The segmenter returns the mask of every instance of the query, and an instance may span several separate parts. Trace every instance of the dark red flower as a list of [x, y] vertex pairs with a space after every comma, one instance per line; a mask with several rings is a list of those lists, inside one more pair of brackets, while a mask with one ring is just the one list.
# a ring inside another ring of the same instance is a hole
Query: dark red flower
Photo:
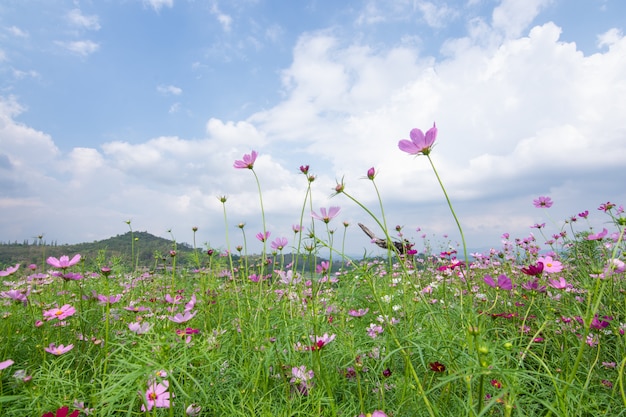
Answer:
[[523, 273], [527, 275], [534, 276], [541, 275], [543, 271], [545, 265], [541, 262], [537, 262], [536, 264], [532, 265], [530, 265], [521, 269]]
[[444, 372], [446, 369], [445, 365], [437, 361], [434, 362], [430, 363], [429, 362], [429, 366], [431, 370], [431, 371], [435, 372], [440, 373]]

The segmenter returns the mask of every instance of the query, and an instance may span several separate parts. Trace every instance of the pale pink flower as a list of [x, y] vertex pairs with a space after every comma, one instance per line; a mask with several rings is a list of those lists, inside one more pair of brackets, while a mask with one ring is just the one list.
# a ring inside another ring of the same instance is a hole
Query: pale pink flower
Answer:
[[5, 369], [14, 364], [14, 361], [10, 359], [8, 359], [0, 363], [0, 370], [1, 370]]
[[545, 196], [541, 196], [534, 200], [533, 201], [533, 205], [537, 208], [550, 208], [553, 204], [553, 202], [550, 197]]
[[360, 317], [366, 315], [369, 310], [369, 308], [365, 308], [365, 309], [354, 310], [354, 309], [349, 310], [348, 314], [353, 317]]
[[337, 335], [333, 334], [329, 336], [328, 333], [324, 333], [323, 336], [315, 336], [311, 335], [310, 338], [312, 342], [314, 342], [313, 350], [318, 350], [334, 340], [336, 336]]
[[20, 265], [19, 263], [12, 267], [8, 267], [7, 269], [0, 271], [0, 277], [5, 277], [10, 275], [14, 273], [19, 269]]
[[559, 277], [558, 280], [553, 279], [549, 279], [548, 281], [548, 285], [556, 289], [565, 289], [571, 287], [571, 283], [570, 285], [563, 277]]
[[265, 231], [267, 232], [260, 232], [256, 234], [256, 238], [260, 241], [263, 242], [267, 241], [272, 232], [268, 231]]
[[57, 346], [53, 343], [50, 343], [49, 347], [43, 349], [47, 352], [57, 356], [61, 355], [73, 349], [74, 345], [72, 344], [65, 346], [61, 344]]
[[428, 130], [425, 135], [420, 129], [415, 128], [410, 131], [410, 140], [403, 139], [398, 142], [398, 146], [401, 151], [414, 155], [420, 155], [418, 154], [428, 155], [436, 139], [438, 130], [434, 122], [432, 129]]
[[234, 168], [241, 169], [253, 169], [254, 164], [258, 155], [257, 151], [252, 150], [251, 154], [244, 154], [242, 160], [237, 160], [233, 163]]
[[28, 293], [29, 295], [29, 290], [25, 293], [19, 290], [11, 289], [13, 290], [3, 291], [5, 292], [0, 292], [0, 297], [5, 298], [11, 299], [17, 302], [20, 302], [26, 305], [28, 301], [27, 299]]
[[169, 316], [168, 319], [176, 323], [183, 323], [188, 321], [192, 319], [197, 313], [198, 312], [194, 312], [192, 313], [189, 311], [185, 311], [184, 314], [179, 313], [174, 316]]
[[167, 390], [169, 385], [168, 381], [163, 381], [160, 383], [152, 382], [149, 386], [145, 394], [145, 398], [146, 404], [142, 405], [141, 409], [143, 412], [150, 411], [153, 407], [160, 408], [170, 408], [170, 394]]
[[602, 240], [608, 234], [608, 230], [605, 228], [603, 228], [602, 232], [601, 232], [594, 234], [590, 234], [587, 236], [587, 240]]
[[66, 269], [72, 266], [77, 264], [81, 258], [81, 254], [77, 254], [70, 260], [68, 256], [62, 256], [58, 259], [54, 257], [49, 257], [46, 262], [50, 265], [54, 267], [62, 269]]
[[61, 307], [54, 308], [43, 312], [43, 316], [46, 321], [54, 319], [63, 320], [75, 314], [76, 311], [75, 308], [68, 304], [66, 304]]
[[311, 216], [316, 219], [323, 221], [325, 223], [329, 223], [333, 218], [337, 216], [340, 210], [340, 207], [333, 206], [328, 209], [328, 211], [324, 208], [320, 208], [320, 215], [314, 212], [311, 213]]
[[543, 263], [544, 267], [543, 266], [543, 271], [549, 273], [556, 273], [562, 271], [563, 267], [561, 262], [553, 259], [551, 256], [547, 256], [543, 257], [539, 257], [536, 261]]
[[133, 322], [128, 324], [129, 329], [133, 332], [139, 335], [147, 333], [150, 329], [151, 328], [151, 324], [147, 322], [140, 323], [138, 322]]

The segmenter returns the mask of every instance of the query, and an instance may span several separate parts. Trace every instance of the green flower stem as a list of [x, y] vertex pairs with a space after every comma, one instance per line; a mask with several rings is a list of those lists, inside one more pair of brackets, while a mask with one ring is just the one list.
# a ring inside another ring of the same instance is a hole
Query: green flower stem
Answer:
[[[462, 242], [465, 267], [465, 281], [469, 295], [471, 293], [471, 288], [469, 280], [470, 270], [470, 265], [467, 253], [467, 245], [465, 239], [463, 230], [451, 202], [446, 190], [436, 169], [430, 155], [426, 155], [428, 160], [439, 183], [447, 202], [452, 215], [455, 221], [461, 237]], [[445, 278], [443, 281], [443, 289], [444, 304], [447, 304], [447, 286]], [[463, 293], [461, 292], [460, 296], [461, 304], [463, 307]], [[464, 314], [464, 311], [462, 307], [462, 314]]]
[[[261, 207], [262, 223], [264, 237], [266, 234], [266, 223], [264, 210], [262, 194], [260, 182], [258, 177], [254, 169], [251, 169], [254, 175], [256, 182], [259, 195], [260, 207]], [[263, 277], [265, 264], [266, 253], [267, 239], [264, 239], [262, 243], [263, 243], [262, 256], [260, 270], [260, 274], [261, 278]]]

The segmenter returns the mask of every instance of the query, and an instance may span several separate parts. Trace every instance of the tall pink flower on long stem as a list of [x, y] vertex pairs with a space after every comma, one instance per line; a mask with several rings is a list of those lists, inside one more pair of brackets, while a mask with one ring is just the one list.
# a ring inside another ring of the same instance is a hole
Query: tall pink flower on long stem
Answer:
[[312, 217], [319, 220], [323, 221], [325, 223], [329, 223], [333, 218], [337, 216], [340, 210], [340, 207], [333, 206], [328, 209], [328, 211], [324, 208], [320, 208], [320, 214], [318, 215], [317, 213], [313, 212], [311, 214]]
[[253, 169], [258, 154], [257, 152], [253, 150], [250, 154], [244, 154], [242, 160], [237, 160], [233, 163], [234, 168], [241, 169]]
[[50, 257], [45, 261], [51, 266], [62, 269], [66, 269], [78, 263], [81, 258], [81, 254], [77, 254], [70, 260], [66, 255], [62, 256], [58, 259], [54, 257]]
[[425, 155], [429, 154], [437, 136], [437, 131], [436, 124], [433, 122], [433, 127], [424, 134], [420, 129], [415, 128], [410, 131], [410, 140], [403, 139], [398, 142], [399, 149], [407, 153], [415, 155], [421, 154]]

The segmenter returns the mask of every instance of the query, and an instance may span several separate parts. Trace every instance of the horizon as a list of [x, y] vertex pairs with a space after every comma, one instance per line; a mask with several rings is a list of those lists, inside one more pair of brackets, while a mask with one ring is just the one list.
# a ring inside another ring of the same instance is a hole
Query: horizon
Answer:
[[[605, 220], [596, 208], [608, 201], [621, 205], [626, 199], [622, 179], [626, 148], [626, 77], [625, 1], [497, 0], [387, 2], [314, 0], [287, 4], [273, 0], [210, 1], [156, 0], [96, 3], [66, 0], [45, 4], [19, 2], [0, 6], [0, 161], [0, 238], [12, 242], [40, 235], [70, 244], [98, 240], [124, 232], [130, 219], [134, 228], [190, 242], [193, 227], [198, 227], [197, 240], [225, 248], [227, 232], [232, 247], [244, 243], [236, 224], [245, 223], [249, 250], [261, 252], [254, 235], [263, 230], [257, 185], [250, 171], [233, 169], [233, 162], [254, 150], [260, 153], [254, 168], [259, 177], [270, 240], [285, 236], [292, 245], [292, 224], [311, 224], [310, 207], [303, 208], [307, 182], [298, 167], [309, 164], [316, 179], [312, 184], [313, 211], [340, 205], [341, 214], [328, 225], [337, 230], [335, 243], [343, 233], [343, 221], [349, 222], [345, 252], [357, 253], [369, 243], [356, 224], [361, 221], [379, 235], [381, 231], [362, 209], [341, 195], [330, 198], [337, 181], [345, 181], [347, 191], [382, 219], [376, 191], [366, 178], [368, 168], [374, 167], [389, 230], [400, 224], [409, 240], [427, 239], [456, 247], [461, 239], [428, 159], [400, 152], [397, 145], [414, 127], [426, 131], [436, 122], [440, 132], [431, 155], [462, 225], [469, 248], [500, 248], [504, 232], [523, 239], [533, 233], [542, 245], [545, 240], [532, 225], [547, 222], [546, 239], [563, 229], [563, 221], [589, 209], [589, 221], [574, 230], [602, 230]], [[549, 209], [536, 209], [532, 201], [540, 196], [550, 196], [555, 204]], [[230, 228], [226, 230], [220, 196], [227, 196], [226, 211]]]

